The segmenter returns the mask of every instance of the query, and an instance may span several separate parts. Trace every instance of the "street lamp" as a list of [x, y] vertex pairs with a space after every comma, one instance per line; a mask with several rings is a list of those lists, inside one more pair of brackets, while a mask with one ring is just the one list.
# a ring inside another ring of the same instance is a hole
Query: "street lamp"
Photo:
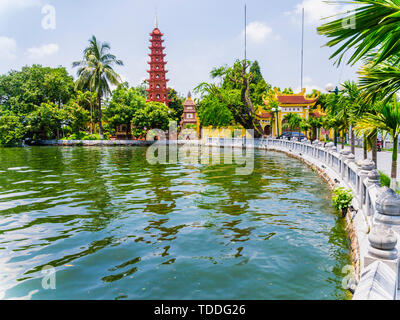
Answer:
[[[335, 93], [335, 94], [337, 97], [342, 90], [343, 92], [343, 88], [340, 84], [339, 88], [337, 85], [336, 87], [332, 84], [330, 83], [326, 85], [326, 91], [330, 93]], [[337, 146], [338, 134], [337, 128], [335, 128], [334, 138], [334, 142], [335, 146]]]
[[279, 115], [279, 112], [283, 110], [282, 109], [281, 107], [276, 107], [272, 108], [272, 111], [276, 113], [276, 127], [277, 137], [279, 137], [279, 122], [278, 124], [279, 118], [278, 119]]

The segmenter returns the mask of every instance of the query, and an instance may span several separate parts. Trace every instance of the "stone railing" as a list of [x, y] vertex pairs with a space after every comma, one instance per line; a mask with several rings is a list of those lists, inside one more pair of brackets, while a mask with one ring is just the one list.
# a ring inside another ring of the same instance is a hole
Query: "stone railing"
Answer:
[[352, 206], [348, 213], [347, 222], [351, 225], [356, 238], [358, 256], [356, 262], [360, 274], [355, 274], [355, 282], [356, 286], [353, 299], [358, 300], [381, 299], [397, 300], [397, 292], [399, 288], [399, 256], [398, 251], [399, 243], [398, 238], [400, 234], [400, 196], [394, 191], [386, 187], [381, 188], [379, 174], [372, 160], [363, 160], [357, 163], [353, 154], [346, 150], [338, 151], [333, 143], [314, 142], [306, 141], [302, 142], [272, 139], [216, 138], [205, 137], [203, 141], [206, 145], [217, 146], [246, 147], [279, 151], [285, 152], [302, 159], [306, 162], [316, 167], [338, 186], [352, 190], [353, 196]]
[[41, 140], [39, 145], [46, 146], [146, 146], [150, 145], [154, 143], [154, 141], [130, 140]]

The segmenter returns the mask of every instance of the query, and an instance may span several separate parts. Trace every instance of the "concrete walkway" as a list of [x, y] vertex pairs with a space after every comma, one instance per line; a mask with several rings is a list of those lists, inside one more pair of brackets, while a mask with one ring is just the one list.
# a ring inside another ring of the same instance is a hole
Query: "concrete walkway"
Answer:
[[[377, 156], [378, 160], [377, 169], [383, 172], [390, 177], [391, 175], [392, 153], [393, 152], [385, 151], [381, 151], [383, 152], [378, 152]], [[363, 158], [363, 153], [364, 153], [362, 148], [356, 147], [355, 150], [355, 155], [356, 161], [364, 159]], [[397, 172], [397, 182], [400, 183], [400, 168], [398, 165]], [[372, 160], [372, 154], [370, 151], [368, 154], [368, 158]], [[349, 150], [352, 149], [348, 146], [345, 146], [345, 150]], [[343, 149], [341, 149], [341, 145], [338, 145], [338, 150], [339, 152]]]

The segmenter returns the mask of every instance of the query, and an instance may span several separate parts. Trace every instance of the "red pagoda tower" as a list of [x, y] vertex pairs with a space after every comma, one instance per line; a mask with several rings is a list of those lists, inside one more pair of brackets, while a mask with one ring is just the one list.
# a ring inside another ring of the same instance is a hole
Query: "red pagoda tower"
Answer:
[[166, 77], [167, 70], [165, 70], [166, 61], [164, 61], [164, 57], [167, 55], [162, 51], [166, 48], [163, 45], [164, 40], [162, 39], [163, 35], [158, 28], [157, 18], [156, 17], [155, 27], [151, 34], [150, 33], [151, 39], [150, 38], [151, 45], [149, 48], [152, 52], [149, 54], [150, 60], [148, 63], [150, 66], [150, 70], [146, 71], [150, 74], [148, 81], [149, 86], [147, 90], [148, 92], [148, 101], [152, 101], [159, 102], [163, 103], [168, 106], [170, 99], [168, 99], [168, 93], [167, 82], [169, 81]]

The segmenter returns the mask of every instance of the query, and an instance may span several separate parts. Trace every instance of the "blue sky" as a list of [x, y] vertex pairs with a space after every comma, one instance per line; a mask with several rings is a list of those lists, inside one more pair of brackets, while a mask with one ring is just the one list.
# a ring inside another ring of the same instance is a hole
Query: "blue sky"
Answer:
[[[209, 80], [209, 72], [214, 67], [232, 63], [238, 58], [243, 59], [244, 0], [116, 0], [112, 1], [96, 0], [0, 0], [0, 73], [4, 74], [11, 69], [18, 69], [25, 65], [36, 63], [48, 66], [64, 65], [72, 75], [76, 72], [70, 67], [73, 61], [81, 59], [82, 51], [93, 33], [100, 40], [109, 42], [115, 55], [124, 62], [126, 66], [115, 68], [121, 76], [132, 85], [138, 85], [147, 77], [149, 36], [154, 26], [154, 17], [157, 9], [160, 30], [165, 34], [165, 39], [169, 85], [184, 95], [201, 82]], [[356, 68], [344, 66], [337, 69], [329, 59], [332, 49], [321, 47], [327, 40], [317, 34], [316, 28], [320, 23], [321, 16], [329, 16], [344, 9], [326, 4], [321, 0], [247, 0], [248, 16], [248, 59], [259, 61], [265, 80], [275, 86], [291, 87], [297, 91], [300, 87], [301, 7], [305, 6], [306, 14], [305, 41], [305, 60], [304, 83], [307, 88], [323, 89], [327, 83], [336, 83], [349, 79], [356, 79]], [[43, 29], [42, 22], [46, 15], [41, 13], [47, 4], [52, 5], [55, 9], [55, 29]]]

